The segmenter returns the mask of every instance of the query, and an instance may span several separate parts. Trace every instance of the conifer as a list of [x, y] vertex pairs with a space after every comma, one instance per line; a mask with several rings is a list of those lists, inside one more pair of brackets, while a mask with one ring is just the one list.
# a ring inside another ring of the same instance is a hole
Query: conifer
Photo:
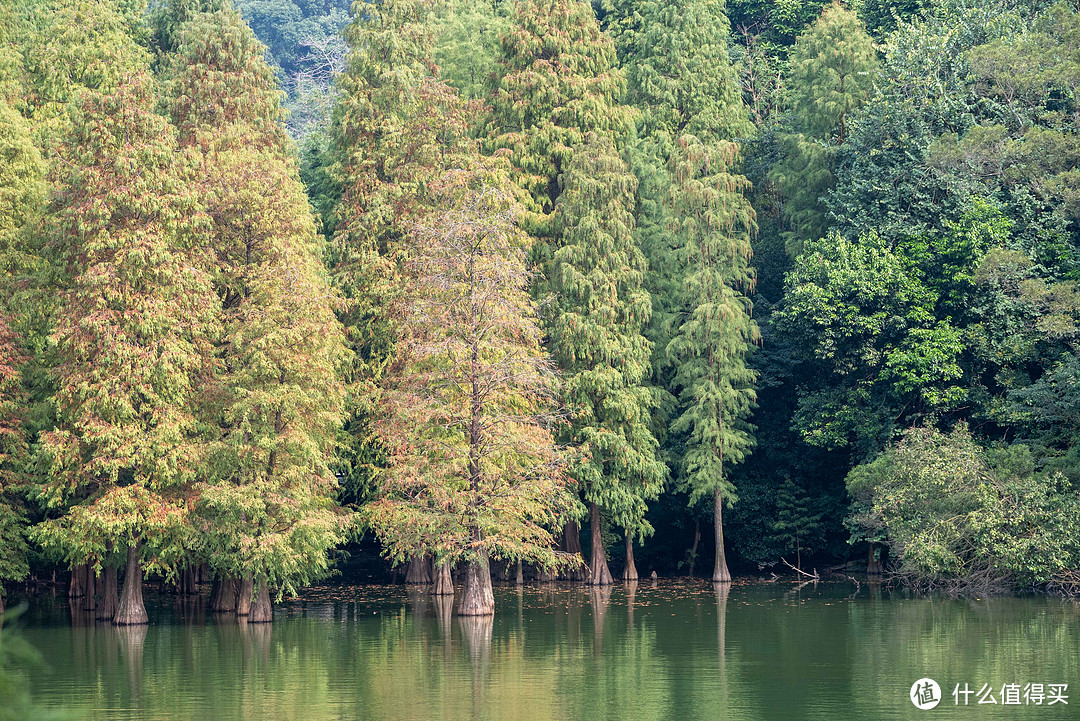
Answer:
[[787, 96], [791, 112], [788, 132], [782, 134], [783, 158], [771, 173], [786, 199], [784, 213], [792, 229], [785, 234], [785, 244], [791, 256], [799, 255], [804, 241], [821, 239], [828, 228], [828, 220], [822, 199], [835, 183], [834, 166], [837, 148], [846, 139], [850, 115], [869, 100], [877, 64], [874, 44], [857, 15], [838, 1], [824, 9], [820, 18], [800, 35], [791, 54]]
[[489, 615], [494, 610], [488, 559], [528, 560], [543, 568], [565, 565], [569, 559], [553, 550], [550, 529], [571, 504], [551, 430], [555, 380], [550, 363], [543, 352], [535, 304], [528, 294], [527, 237], [516, 225], [520, 210], [505, 173], [496, 162], [478, 159], [461, 170], [451, 170], [431, 188], [442, 210], [422, 217], [409, 230], [408, 281], [398, 306], [399, 348], [396, 367], [385, 378], [385, 412], [379, 435], [391, 454], [380, 495], [366, 509], [366, 517], [396, 562], [431, 552], [440, 568], [461, 560], [467, 568], [458, 614]]
[[365, 5], [365, 12], [354, 17], [344, 33], [350, 48], [345, 71], [338, 80], [340, 99], [332, 120], [331, 174], [338, 198], [333, 226], [326, 229], [331, 239], [328, 255], [334, 283], [345, 299], [338, 314], [344, 325], [355, 360], [349, 379], [355, 386], [350, 403], [347, 439], [349, 446], [340, 469], [353, 497], [362, 500], [373, 490], [378, 469], [387, 461], [374, 429], [382, 375], [393, 361], [396, 332], [388, 310], [396, 303], [404, 285], [402, 266], [406, 262], [408, 226], [436, 208], [428, 188], [448, 169], [462, 165], [462, 157], [475, 147], [468, 134], [476, 124], [477, 105], [464, 102], [446, 83], [439, 80], [433, 55], [435, 43], [428, 16], [438, 5], [430, 0], [390, 0], [376, 5]]
[[551, 281], [555, 296], [551, 334], [551, 350], [563, 374], [563, 400], [572, 417], [563, 439], [582, 453], [569, 470], [590, 505], [592, 520], [591, 583], [611, 584], [601, 533], [601, 513], [630, 531], [645, 532], [645, 502], [658, 497], [667, 469], [656, 458], [657, 444], [649, 428], [656, 395], [644, 384], [650, 374], [651, 346], [641, 333], [651, 314], [650, 297], [643, 287], [646, 263], [634, 240], [633, 208], [637, 183], [609, 138], [593, 132], [573, 156], [566, 171], [556, 215], [561, 244], [553, 257]]
[[220, 575], [242, 577], [256, 596], [250, 620], [270, 621], [269, 587], [291, 591], [328, 570], [328, 550], [343, 540], [349, 517], [338, 512], [334, 500], [338, 483], [331, 469], [335, 438], [343, 419], [345, 391], [340, 377], [347, 355], [343, 333], [333, 311], [334, 300], [322, 263], [322, 249], [283, 126], [279, 91], [260, 44], [233, 9], [197, 15], [183, 27], [173, 70], [171, 109], [184, 148], [191, 154], [210, 223], [208, 251], [202, 265], [214, 276], [221, 336], [217, 349], [221, 365], [206, 413], [217, 429], [197, 503], [203, 555]]
[[746, 295], [753, 289], [754, 273], [750, 263], [754, 212], [744, 195], [750, 183], [735, 171], [739, 147], [733, 143], [706, 144], [686, 134], [679, 141], [670, 169], [674, 182], [669, 192], [666, 214], [686, 271], [684, 282], [686, 310], [666, 351], [676, 363], [681, 415], [672, 423], [672, 431], [685, 434], [681, 485], [690, 492], [691, 503], [710, 494], [713, 500], [716, 559], [713, 581], [730, 582], [723, 539], [722, 506], [735, 500], [735, 489], [728, 477], [729, 467], [744, 460], [754, 442], [748, 418], [755, 402], [754, 373], [745, 363], [750, 346], [760, 338]]
[[187, 496], [202, 458], [191, 397], [210, 373], [208, 334], [214, 305], [209, 276], [198, 261], [204, 220], [190, 187], [178, 175], [175, 131], [155, 111], [155, 86], [145, 68], [108, 92], [84, 91], [61, 155], [68, 174], [57, 179], [63, 189], [52, 206], [52, 242], [65, 279], [54, 330], [57, 426], [41, 436], [42, 498], [47, 507], [64, 514], [36, 527], [36, 538], [74, 562], [100, 564], [113, 547], [128, 550], [128, 573], [115, 624], [147, 623], [141, 590], [143, 569], [174, 572], [173, 562], [182, 555]]
[[515, 6], [510, 30], [501, 38], [489, 131], [492, 148], [509, 150], [518, 184], [531, 194], [530, 211], [540, 217], [534, 218], [535, 234], [542, 237], [551, 233], [543, 229], [544, 220], [554, 209], [560, 193], [560, 175], [567, 166], [574, 148], [583, 143], [587, 134], [594, 131], [619, 136], [628, 130], [628, 113], [619, 103], [626, 83], [617, 68], [614, 44], [601, 32], [590, 3], [579, 0], [524, 0]]

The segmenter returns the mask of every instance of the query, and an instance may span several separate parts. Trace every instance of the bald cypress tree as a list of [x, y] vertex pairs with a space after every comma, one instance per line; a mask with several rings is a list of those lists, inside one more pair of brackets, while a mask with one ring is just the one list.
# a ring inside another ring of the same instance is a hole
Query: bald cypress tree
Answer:
[[461, 169], [450, 170], [431, 187], [442, 211], [419, 218], [409, 231], [411, 250], [405, 269], [407, 281], [397, 308], [399, 335], [395, 367], [385, 377], [380, 435], [390, 452], [391, 464], [382, 477], [382, 494], [365, 508], [367, 518], [395, 561], [432, 552], [441, 567], [462, 560], [467, 569], [458, 614], [489, 615], [495, 610], [488, 559], [525, 560], [547, 569], [567, 564], [566, 556], [554, 550], [550, 529], [571, 503], [552, 431], [556, 381], [551, 364], [543, 351], [535, 304], [528, 293], [527, 236], [516, 226], [521, 206], [499, 161], [478, 158]]
[[754, 212], [744, 194], [750, 183], [735, 171], [739, 148], [734, 142], [705, 144], [693, 136], [683, 135], [669, 164], [673, 180], [665, 209], [684, 269], [685, 312], [678, 318], [677, 331], [665, 350], [677, 365], [675, 380], [679, 390], [680, 414], [672, 424], [672, 430], [685, 436], [680, 483], [690, 494], [691, 503], [710, 495], [713, 502], [716, 554], [713, 581], [731, 581], [724, 548], [722, 517], [723, 503], [735, 501], [735, 490], [727, 475], [731, 466], [743, 460], [753, 445], [752, 428], [747, 420], [755, 402], [754, 373], [745, 363], [750, 346], [760, 338], [746, 295], [752, 290], [754, 275], [750, 262]]
[[633, 209], [637, 183], [609, 138], [593, 132], [573, 155], [566, 170], [555, 218], [561, 242], [552, 259], [551, 282], [555, 297], [550, 334], [553, 354], [564, 374], [563, 397], [571, 419], [563, 440], [581, 451], [570, 470], [590, 507], [592, 541], [590, 582], [597, 585], [612, 583], [602, 539], [603, 515], [627, 529], [628, 536], [648, 530], [644, 518], [647, 501], [657, 497], [666, 478], [666, 469], [656, 457], [657, 445], [649, 427], [656, 394], [644, 384], [650, 374], [651, 346], [642, 333], [652, 311], [649, 296], [642, 286], [647, 265], [634, 239]]
[[191, 189], [178, 172], [175, 132], [153, 109], [157, 98], [153, 82], [145, 69], [107, 92], [85, 91], [61, 153], [66, 173], [57, 179], [63, 189], [52, 208], [52, 239], [65, 279], [54, 331], [57, 427], [40, 438], [40, 466], [46, 471], [41, 495], [47, 507], [63, 514], [36, 527], [36, 538], [74, 562], [100, 563], [112, 548], [127, 549], [127, 574], [115, 624], [147, 623], [142, 597], [143, 569], [172, 572], [174, 559], [182, 556], [188, 494], [203, 456], [191, 404], [195, 389], [203, 386], [210, 373], [208, 334], [212, 331], [214, 300], [208, 273], [201, 269], [203, 217]]
[[105, 0], [46, 0], [45, 2], [20, 4], [19, 11], [26, 13], [23, 39], [26, 79], [25, 109], [31, 121], [36, 142], [45, 153], [57, 146], [68, 121], [69, 105], [84, 88], [108, 92], [125, 78], [142, 71], [148, 56], [135, 42], [142, 9], [136, 2], [127, 8]]
[[0, 415], [0, 614], [3, 610], [3, 579], [18, 580], [26, 575], [27, 530], [23, 489], [27, 479], [29, 448], [25, 425], [29, 409], [29, 399], [23, 387], [22, 370], [29, 359], [19, 327], [27, 325], [19, 319], [31, 314], [25, 312], [26, 294], [19, 288], [37, 273], [41, 260], [35, 232], [45, 194], [44, 165], [32, 139], [29, 125], [13, 105], [22, 90], [22, 65], [20, 56], [10, 48], [15, 17], [0, 18], [0, 159], [0, 259]]
[[834, 166], [837, 149], [845, 140], [851, 115], [868, 101], [874, 82], [874, 73], [877, 63], [873, 41], [856, 14], [838, 1], [824, 8], [819, 19], [799, 36], [791, 55], [786, 99], [790, 110], [786, 131], [781, 134], [783, 157], [770, 173], [786, 199], [783, 212], [790, 228], [785, 233], [785, 245], [790, 255], [798, 256], [805, 241], [821, 239], [829, 227], [823, 197], [835, 184]]
[[460, 158], [475, 142], [469, 140], [469, 129], [475, 125], [477, 106], [463, 102], [456, 92], [438, 79], [434, 58], [435, 42], [428, 16], [435, 4], [430, 0], [392, 0], [364, 6], [364, 12], [356, 15], [344, 32], [349, 48], [345, 71], [338, 80], [340, 99], [332, 119], [331, 173], [337, 200], [328, 255], [334, 282], [345, 299], [338, 314], [346, 329], [355, 360], [349, 379], [357, 386], [349, 409], [348, 434], [350, 448], [341, 470], [355, 500], [365, 500], [374, 489], [378, 469], [386, 464], [386, 454], [374, 431], [381, 379], [394, 357], [394, 321], [388, 312], [403, 289], [402, 268], [407, 259], [408, 245], [404, 240], [410, 224], [429, 213], [435, 204], [427, 189], [448, 169], [460, 165]]
[[340, 375], [348, 356], [322, 261], [322, 248], [281, 120], [280, 93], [261, 44], [232, 9], [197, 15], [180, 30], [180, 44], [173, 65], [171, 112], [196, 171], [196, 184], [206, 201], [209, 243], [203, 265], [213, 276], [222, 335], [216, 349], [222, 363], [203, 413], [218, 428], [198, 497], [201, 552], [219, 574], [244, 580], [238, 609], [245, 612], [254, 595], [251, 621], [270, 621], [269, 587], [291, 590], [327, 571], [328, 550], [342, 541], [350, 519], [336, 508], [337, 481], [331, 469], [336, 434], [343, 420], [345, 391]]
[[628, 84], [627, 101], [640, 111], [637, 143], [632, 147], [631, 160], [634, 173], [640, 178], [637, 238], [650, 266], [646, 286], [653, 300], [653, 314], [647, 333], [654, 346], [657, 384], [672, 392], [672, 369], [665, 351], [676, 322], [673, 318], [682, 311], [681, 283], [684, 272], [665, 218], [665, 201], [673, 181], [669, 172], [669, 162], [681, 134], [688, 133], [707, 144], [746, 138], [754, 130], [742, 101], [740, 84], [729, 57], [729, 38], [731, 31], [722, 0], [679, 0], [672, 2], [613, 0], [609, 6], [610, 19], [627, 72]]
[[[508, 153], [515, 170], [514, 179], [529, 194], [524, 226], [534, 237], [532, 260], [539, 266], [541, 278], [531, 292], [539, 299], [556, 298], [552, 310], [559, 304], [554, 256], [565, 242], [562, 234], [583, 222], [590, 222], [616, 205], [634, 202], [624, 193], [625, 185], [606, 199], [595, 194], [587, 176], [590, 171], [609, 172], [604, 163], [619, 162], [612, 144], [619, 148], [630, 129], [630, 113], [621, 103], [625, 82], [617, 66], [614, 44], [599, 28], [592, 6], [579, 0], [528, 0], [515, 5], [510, 28], [500, 40], [488, 135], [490, 148]], [[555, 211], [566, 188], [565, 183], [577, 151], [595, 154], [602, 146], [608, 159], [590, 167], [585, 159], [576, 169], [577, 194], [561, 215]], [[561, 365], [573, 358], [570, 339], [555, 328], [556, 318], [545, 312], [544, 327]], [[580, 554], [578, 523], [571, 517], [563, 533], [566, 550]], [[573, 291], [565, 300], [568, 310], [586, 302]], [[628, 330], [615, 327], [616, 316], [610, 316], [606, 332], [617, 335]], [[587, 368], [575, 363], [562, 368], [573, 375]], [[597, 136], [597, 145], [590, 150], [582, 149], [591, 134]], [[608, 578], [606, 563], [593, 563], [595, 571]], [[569, 242], [582, 248], [581, 236]], [[582, 465], [575, 477], [580, 480], [586, 469]], [[618, 222], [626, 222], [620, 210]]]
[[730, 29], [723, 0], [680, 0], [671, 3], [610, 1], [609, 18], [628, 71], [628, 99], [642, 114], [631, 158], [633, 170], [640, 177], [637, 239], [650, 264], [647, 287], [653, 299], [652, 319], [645, 334], [654, 345], [654, 379], [663, 396], [655, 427], [680, 488], [689, 491], [692, 503], [703, 496], [713, 496], [718, 560], [715, 579], [729, 578], [723, 554], [721, 499], [735, 500], [727, 469], [744, 455], [751, 441], [745, 422], [753, 396], [744, 357], [756, 332], [749, 320], [749, 304], [744, 296], [751, 288], [749, 235], [754, 215], [744, 195], [750, 186], [739, 173], [738, 143], [753, 133], [737, 76], [728, 56]]
[[617, 136], [628, 130], [628, 116], [619, 103], [626, 83], [617, 68], [614, 44], [601, 32], [590, 3], [579, 0], [525, 0], [515, 5], [510, 28], [500, 40], [489, 134], [493, 148], [509, 150], [518, 183], [529, 193], [534, 235], [549, 237], [554, 229], [545, 228], [545, 219], [553, 211], [561, 192], [559, 176], [567, 167], [574, 148], [583, 143], [587, 134], [593, 131]]

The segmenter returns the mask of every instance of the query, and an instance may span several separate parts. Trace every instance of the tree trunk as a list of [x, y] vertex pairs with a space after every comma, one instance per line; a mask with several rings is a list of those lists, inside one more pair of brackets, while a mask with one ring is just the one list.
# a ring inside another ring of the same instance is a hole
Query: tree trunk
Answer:
[[720, 489], [716, 488], [714, 492], [714, 526], [716, 550], [716, 557], [712, 581], [717, 582], [731, 582], [731, 576], [726, 563], [722, 522], [722, 497]]
[[81, 598], [84, 594], [84, 587], [83, 583], [85, 579], [85, 564], [77, 564], [71, 566], [71, 573], [68, 598]]
[[623, 581], [637, 581], [639, 577], [635, 562], [632, 537], [631, 531], [626, 531], [625, 543], [626, 547], [626, 561], [623, 573]]
[[214, 579], [211, 597], [211, 612], [228, 613], [236, 612], [238, 605], [238, 580], [231, 576], [223, 576]]
[[[693, 540], [690, 552], [690, 561], [689, 574], [692, 578], [695, 574], [695, 570], [697, 553], [701, 536], [699, 519], [695, 519], [695, 523]], [[655, 579], [655, 571], [653, 571], [653, 576]]]
[[494, 614], [494, 602], [489, 565], [486, 556], [482, 555], [478, 559], [469, 561], [467, 565], [460, 604], [458, 608], [458, 615], [465, 616], [485, 616]]
[[587, 579], [587, 565], [585, 562], [580, 541], [580, 529], [576, 521], [568, 521], [564, 527], [563, 538], [564, 551], [569, 554], [577, 556], [581, 562], [577, 567], [571, 569], [565, 573], [566, 580], [581, 581]]
[[112, 566], [103, 566], [99, 585], [101, 598], [97, 606], [96, 619], [101, 620], [112, 620], [116, 615], [119, 604], [117, 585], [117, 569]]
[[523, 565], [521, 559], [517, 559], [516, 565], [515, 584], [520, 586], [524, 584], [523, 571]]
[[405, 584], [430, 585], [434, 582], [432, 568], [432, 560], [427, 555], [412, 557], [408, 562], [405, 580]]
[[238, 616], [247, 616], [251, 613], [254, 591], [254, 584], [252, 574], [246, 574], [241, 580], [237, 597], [236, 612]]
[[194, 567], [189, 566], [181, 572], [179, 587], [180, 595], [198, 595], [198, 590], [196, 584], [195, 571]]
[[82, 605], [82, 610], [94, 610], [96, 607], [96, 581], [94, 570], [92, 564], [87, 564], [82, 567], [84, 576], [84, 593]]
[[251, 623], [267, 623], [272, 622], [273, 618], [272, 604], [270, 597], [268, 583], [260, 581], [256, 587], [254, 600], [250, 608], [250, 613], [247, 620]]
[[448, 561], [441, 564], [440, 563], [436, 569], [433, 590], [434, 595], [439, 596], [453, 596], [454, 592], [453, 582], [450, 563]]
[[0, 620], [2, 620], [2, 617], [5, 611], [4, 598], [4, 590], [2, 584], [0, 584]]
[[591, 523], [591, 562], [589, 584], [594, 585], [611, 585], [613, 581], [606, 559], [606, 553], [603, 545], [602, 534], [602, 521], [599, 506], [595, 503], [590, 503]]
[[883, 573], [882, 565], [879, 559], [875, 557], [873, 542], [869, 542], [869, 549], [868, 566], [867, 571], [868, 575], [875, 575], [879, 576]]
[[114, 625], [140, 625], [148, 623], [148, 618], [143, 599], [143, 574], [140, 562], [141, 540], [129, 545], [123, 589], [113, 621]]

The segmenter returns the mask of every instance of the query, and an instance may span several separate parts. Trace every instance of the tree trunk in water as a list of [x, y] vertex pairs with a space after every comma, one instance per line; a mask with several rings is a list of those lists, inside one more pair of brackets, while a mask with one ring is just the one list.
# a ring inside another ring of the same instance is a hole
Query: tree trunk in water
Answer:
[[101, 620], [112, 620], [116, 615], [119, 604], [117, 585], [117, 568], [110, 566], [105, 566], [102, 570], [99, 586], [101, 599], [97, 606], [96, 619]]
[[254, 585], [253, 578], [250, 574], [246, 574], [241, 581], [237, 597], [236, 612], [238, 616], [247, 616], [251, 613], [254, 591]]
[[195, 567], [188, 567], [181, 572], [179, 588], [181, 595], [198, 595], [198, 590], [196, 584], [195, 571]]
[[717, 582], [731, 582], [731, 576], [726, 563], [722, 522], [722, 497], [720, 489], [716, 488], [714, 492], [714, 526], [716, 549], [716, 558], [712, 581]]
[[523, 565], [521, 559], [517, 559], [516, 565], [515, 584], [520, 586], [524, 584], [523, 573]]
[[410, 559], [408, 563], [405, 579], [406, 584], [430, 585], [434, 582], [432, 570], [432, 560], [427, 556], [418, 556]]
[[639, 577], [634, 558], [632, 535], [628, 530], [625, 537], [626, 551], [626, 562], [623, 573], [623, 581], [637, 581]]
[[448, 596], [452, 597], [454, 593], [453, 581], [451, 571], [450, 563], [448, 561], [441, 564], [436, 568], [433, 591], [434, 595], [439, 596]]
[[594, 585], [611, 585], [613, 581], [606, 559], [606, 555], [602, 538], [602, 521], [599, 506], [591, 502], [590, 507], [591, 517], [590, 521], [591, 529], [591, 562], [589, 584]]
[[78, 598], [84, 596], [84, 589], [83, 582], [86, 578], [84, 573], [85, 567], [82, 563], [71, 567], [71, 576], [68, 595], [69, 598]]
[[215, 578], [213, 585], [211, 596], [211, 611], [219, 613], [228, 613], [235, 612], [238, 606], [237, 597], [238, 581], [234, 577], [228, 576]]
[[563, 540], [564, 549], [566, 553], [577, 556], [582, 562], [576, 567], [566, 572], [565, 576], [566, 580], [582, 581], [586, 579], [587, 575], [587, 564], [585, 564], [584, 558], [580, 541], [580, 529], [576, 521], [568, 521], [564, 527]]
[[84, 593], [82, 607], [83, 610], [94, 610], [96, 607], [96, 579], [93, 566], [87, 563], [83, 568], [84, 574]]
[[494, 614], [494, 602], [489, 565], [486, 556], [482, 555], [479, 559], [468, 561], [460, 604], [458, 610], [458, 615], [465, 616], [485, 616]]
[[[690, 560], [689, 575], [693, 577], [695, 572], [697, 552], [699, 545], [701, 535], [700, 528], [700, 521], [695, 519], [694, 535], [692, 545], [690, 551]], [[655, 571], [653, 571], [653, 579], [655, 579]]]
[[873, 542], [869, 542], [869, 549], [868, 566], [867, 571], [868, 575], [881, 575], [883, 570], [882, 565], [879, 559], [875, 557]]
[[123, 589], [113, 621], [114, 625], [140, 625], [149, 623], [143, 600], [143, 574], [140, 563], [141, 540], [129, 546]]
[[247, 620], [251, 623], [267, 623], [272, 622], [273, 618], [272, 605], [270, 598], [268, 585], [264, 582], [261, 582], [256, 586], [255, 597], [250, 609], [250, 613]]

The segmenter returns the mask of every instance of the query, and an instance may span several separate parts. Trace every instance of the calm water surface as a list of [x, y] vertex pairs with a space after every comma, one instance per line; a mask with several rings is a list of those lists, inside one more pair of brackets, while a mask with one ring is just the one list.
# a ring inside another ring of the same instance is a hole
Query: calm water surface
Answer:
[[[603, 592], [577, 586], [497, 588], [495, 619], [460, 619], [425, 594], [398, 587], [347, 587], [315, 589], [277, 607], [274, 625], [249, 625], [207, 614], [199, 603], [149, 595], [150, 627], [118, 629], [72, 614], [65, 599], [38, 599], [19, 622], [24, 636], [43, 654], [48, 670], [34, 675], [33, 692], [41, 706], [73, 708], [90, 720], [280, 721], [481, 719], [570, 720], [818, 719], [832, 721], [913, 718], [1027, 719], [1080, 719], [1080, 605], [1048, 598], [928, 599], [851, 585], [736, 584], [725, 591], [707, 582], [684, 580], [616, 587]], [[1001, 706], [999, 694], [1005, 683], [1069, 683], [1070, 706]], [[920, 712], [907, 697], [912, 683], [925, 676], [938, 680], [944, 697], [937, 709]], [[974, 692], [989, 683], [1000, 705], [954, 705], [953, 688], [967, 683]]]

